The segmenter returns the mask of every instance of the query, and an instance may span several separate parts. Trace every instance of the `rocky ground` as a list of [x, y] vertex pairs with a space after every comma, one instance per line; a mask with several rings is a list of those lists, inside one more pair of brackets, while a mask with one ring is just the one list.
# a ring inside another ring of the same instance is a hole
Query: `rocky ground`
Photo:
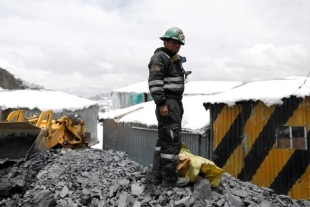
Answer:
[[213, 206], [222, 207], [235, 206], [247, 206], [251, 207], [258, 206], [262, 207], [277, 206], [310, 206], [310, 202], [302, 200], [296, 201], [285, 195], [277, 195], [271, 189], [258, 187], [248, 182], [243, 182], [225, 173], [220, 184], [217, 188], [211, 188], [208, 180], [202, 178], [199, 182], [191, 184], [184, 188], [168, 188], [160, 186], [154, 186], [150, 181], [150, 169], [142, 166], [128, 158], [126, 154], [122, 152], [97, 150], [98, 149], [84, 149], [78, 150], [60, 149], [58, 150], [51, 150], [38, 153], [27, 161], [8, 166], [1, 166], [0, 173], [0, 207], [14, 207], [19, 206], [28, 207], [32, 206], [45, 207], [60, 207], [64, 206], [77, 207], [85, 206], [94, 207], [115, 206], [120, 207], [132, 207], [149, 206], [153, 207], [166, 206], [192, 207]]

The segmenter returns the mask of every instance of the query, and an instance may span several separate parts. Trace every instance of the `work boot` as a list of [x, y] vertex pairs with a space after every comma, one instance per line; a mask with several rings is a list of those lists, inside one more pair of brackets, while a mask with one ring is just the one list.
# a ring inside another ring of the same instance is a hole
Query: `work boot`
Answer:
[[155, 148], [153, 160], [152, 175], [152, 181], [154, 185], [158, 185], [162, 183], [161, 166], [161, 159], [160, 150], [156, 150], [156, 148]]
[[162, 179], [158, 178], [152, 178], [152, 181], [154, 185], [160, 185], [162, 183]]
[[189, 182], [189, 179], [184, 177], [178, 177], [178, 180], [175, 182], [170, 182], [166, 180], [163, 180], [162, 182], [162, 186], [167, 187], [182, 187], [186, 186]]

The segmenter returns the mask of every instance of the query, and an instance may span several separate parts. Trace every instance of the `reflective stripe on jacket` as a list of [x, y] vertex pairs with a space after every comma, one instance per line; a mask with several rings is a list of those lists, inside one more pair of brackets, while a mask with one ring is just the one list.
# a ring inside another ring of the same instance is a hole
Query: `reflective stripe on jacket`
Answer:
[[164, 52], [164, 48], [158, 48], [155, 53], [151, 58], [149, 65], [148, 64], [149, 70], [149, 76], [148, 80], [149, 90], [154, 100], [157, 105], [164, 105], [166, 101], [166, 94], [170, 94], [182, 96], [184, 89], [184, 75], [183, 70], [180, 65], [177, 61], [174, 62], [168, 55], [168, 54]]

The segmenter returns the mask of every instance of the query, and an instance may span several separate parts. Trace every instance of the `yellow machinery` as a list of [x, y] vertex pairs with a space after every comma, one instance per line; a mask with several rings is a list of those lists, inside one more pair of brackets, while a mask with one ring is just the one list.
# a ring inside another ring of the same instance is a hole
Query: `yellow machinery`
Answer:
[[49, 110], [41, 113], [39, 117], [24, 118], [23, 110], [18, 110], [10, 113], [5, 122], [0, 122], [0, 161], [10, 160], [14, 161], [26, 158], [35, 152], [47, 149], [58, 148], [69, 148], [73, 149], [88, 146], [90, 139], [90, 133], [85, 132], [84, 120], [77, 115], [73, 115], [63, 116], [59, 119], [53, 121], [52, 116], [53, 112]]

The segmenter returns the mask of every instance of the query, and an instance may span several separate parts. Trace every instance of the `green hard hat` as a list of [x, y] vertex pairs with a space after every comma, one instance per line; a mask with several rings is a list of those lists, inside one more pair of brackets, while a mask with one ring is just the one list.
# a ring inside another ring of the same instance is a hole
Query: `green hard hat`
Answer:
[[173, 27], [169, 29], [168, 29], [162, 37], [160, 37], [161, 40], [172, 39], [179, 41], [183, 46], [185, 43], [185, 37], [181, 29], [177, 27]]

